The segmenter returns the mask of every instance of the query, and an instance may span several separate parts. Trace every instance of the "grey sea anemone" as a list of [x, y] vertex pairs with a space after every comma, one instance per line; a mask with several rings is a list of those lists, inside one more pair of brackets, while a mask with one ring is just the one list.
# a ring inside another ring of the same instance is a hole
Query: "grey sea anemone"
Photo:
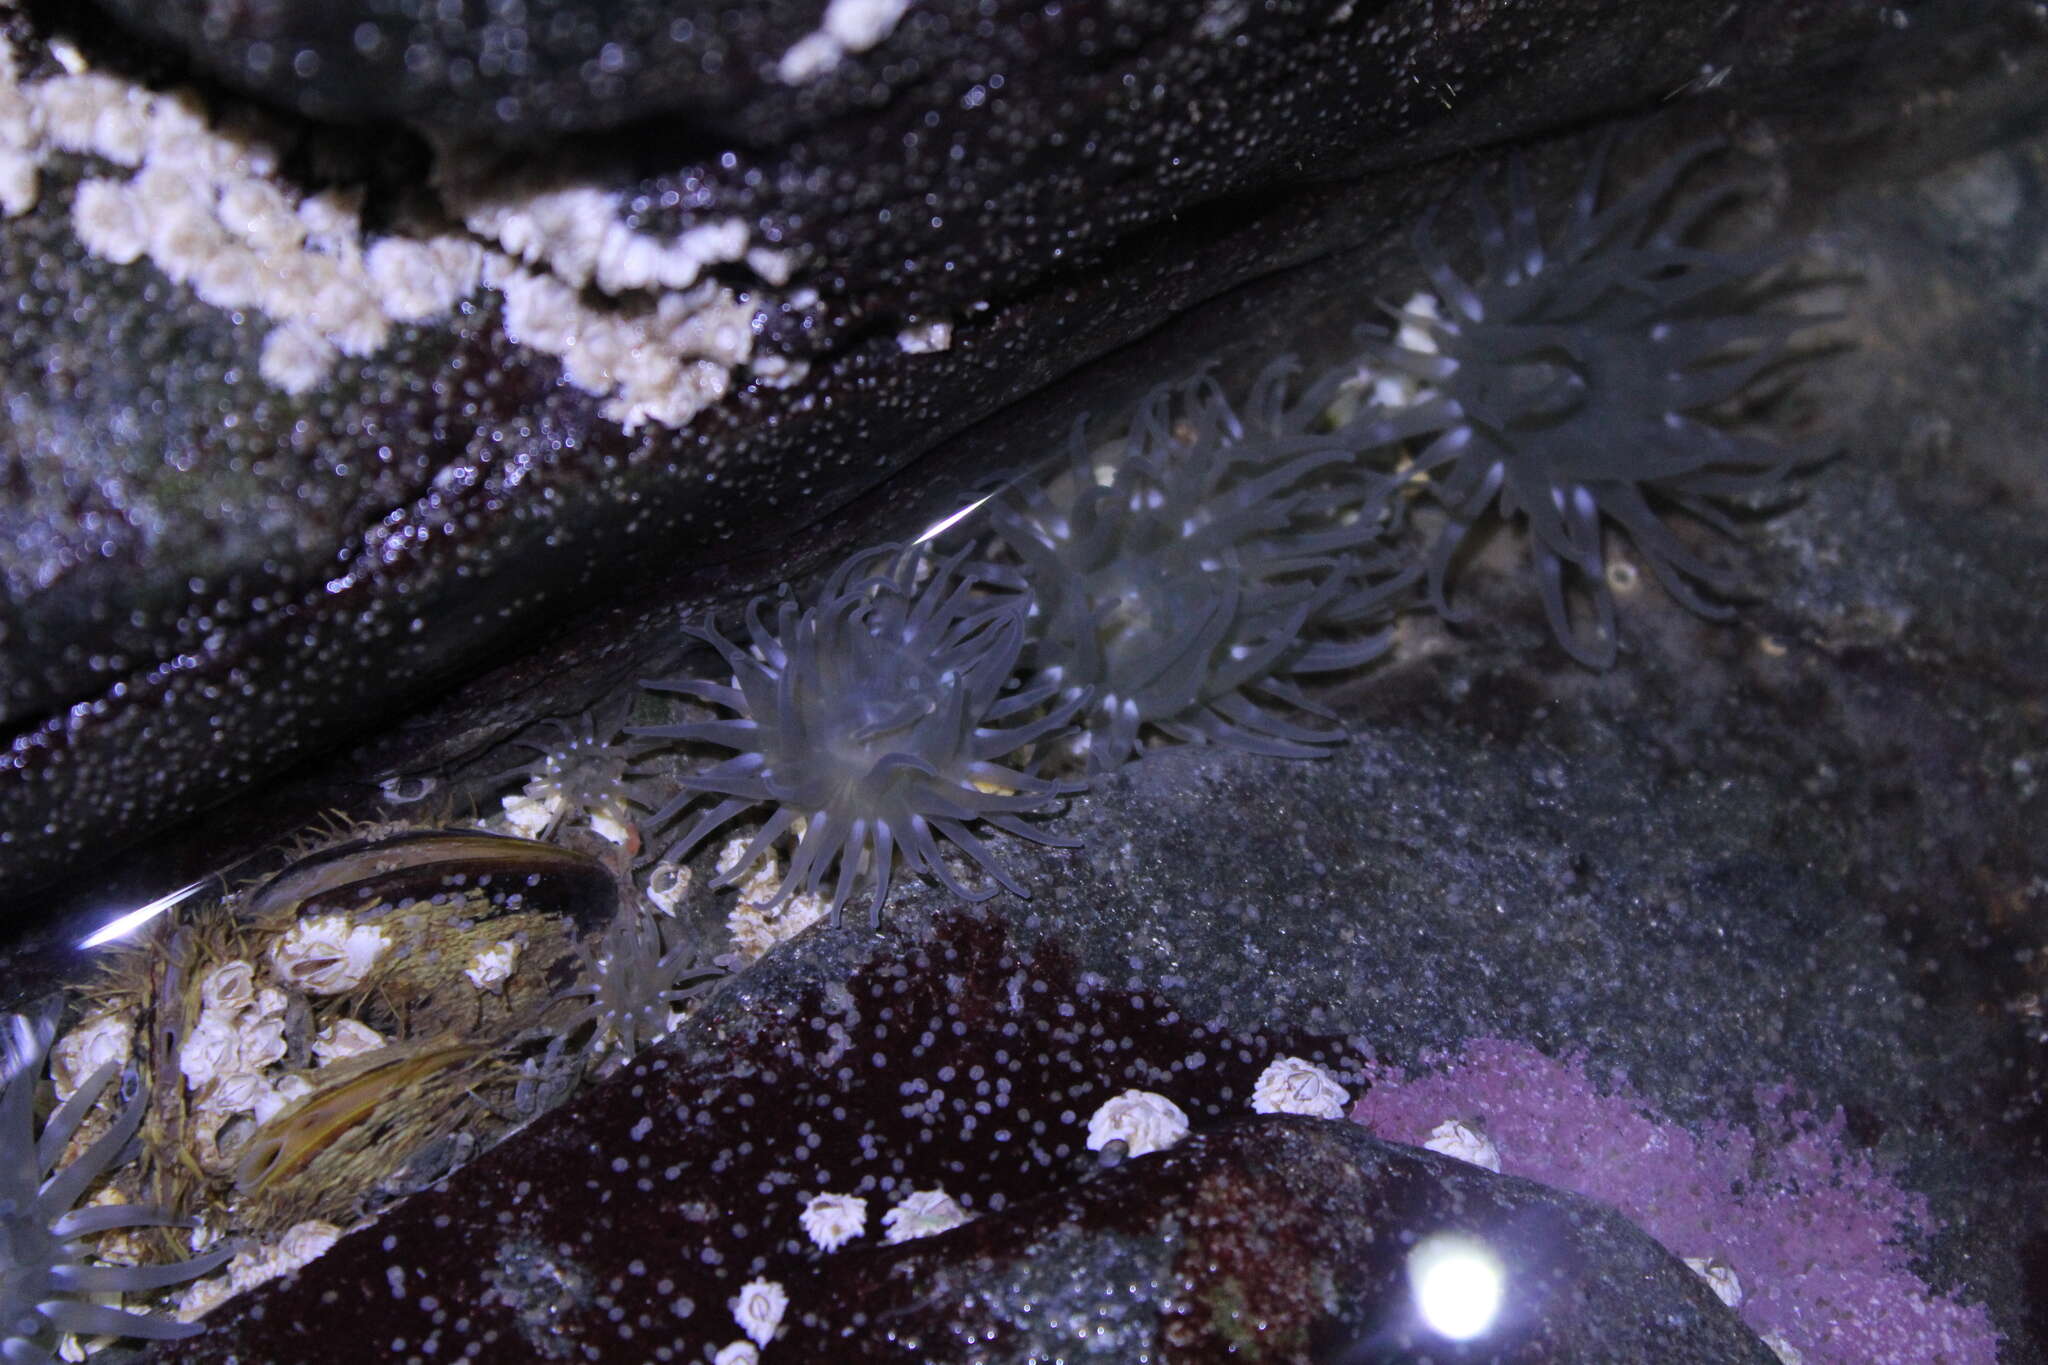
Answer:
[[722, 969], [698, 965], [693, 944], [675, 923], [632, 903], [622, 906], [600, 938], [596, 950], [582, 950], [583, 983], [562, 992], [562, 999], [584, 998], [587, 1004], [558, 1033], [565, 1038], [590, 1028], [586, 1051], [591, 1054], [614, 1052], [628, 1057], [668, 1031], [671, 1011], [724, 973]]
[[531, 759], [488, 779], [495, 785], [518, 781], [522, 791], [506, 805], [516, 824], [535, 837], [550, 837], [566, 824], [589, 823], [599, 828], [627, 826], [647, 805], [630, 771], [634, 757], [613, 741], [619, 737], [621, 717], [615, 713], [602, 720], [587, 712], [573, 722], [559, 717], [545, 718], [511, 741], [511, 747], [529, 750]]
[[36, 1365], [55, 1362], [58, 1334], [109, 1335], [165, 1340], [191, 1336], [203, 1328], [95, 1303], [88, 1296], [107, 1293], [147, 1292], [188, 1281], [214, 1269], [231, 1257], [231, 1247], [162, 1266], [91, 1265], [89, 1239], [117, 1229], [177, 1225], [182, 1221], [151, 1205], [119, 1204], [73, 1207], [98, 1179], [122, 1160], [144, 1117], [145, 1098], [139, 1092], [121, 1105], [107, 1128], [67, 1165], [64, 1152], [119, 1071], [113, 1062], [101, 1067], [53, 1112], [37, 1136], [34, 1125], [37, 1080], [54, 1033], [52, 1020], [0, 1016], [0, 1049], [4, 1049], [4, 1091], [0, 1091], [0, 1359]]
[[1139, 752], [1148, 728], [1176, 741], [1215, 743], [1278, 756], [1318, 756], [1343, 731], [1292, 718], [1327, 715], [1289, 682], [1289, 676], [1358, 666], [1384, 650], [1386, 613], [1410, 581], [1400, 559], [1383, 545], [1391, 484], [1354, 460], [1354, 434], [1316, 430], [1330, 393], [1321, 386], [1299, 401], [1287, 401], [1292, 367], [1284, 362], [1266, 370], [1240, 413], [1209, 376], [1156, 390], [1142, 402], [1123, 442], [1096, 449], [1082, 421], [1073, 430], [1068, 468], [1045, 484], [1020, 486], [992, 505], [991, 524], [1033, 605], [1029, 662], [1038, 678], [1081, 707], [1089, 769], [1107, 772]]
[[[1431, 438], [1415, 464], [1449, 518], [1427, 555], [1428, 588], [1437, 609], [1452, 617], [1444, 587], [1460, 542], [1491, 511], [1525, 521], [1542, 600], [1556, 639], [1591, 667], [1607, 667], [1615, 655], [1614, 606], [1604, 573], [1603, 520], [1617, 524], [1674, 599], [1703, 616], [1725, 617], [1728, 608], [1711, 596], [1732, 592], [1734, 576], [1693, 552], [1661, 518], [1659, 508], [1674, 509], [1732, 536], [1735, 528], [1716, 500], [1765, 488], [1826, 450], [1813, 444], [1782, 445], [1716, 425], [1721, 410], [1784, 356], [1788, 335], [1814, 320], [1753, 311], [1742, 289], [1772, 258], [1711, 251], [1685, 245], [1694, 227], [1726, 194], [1701, 195], [1682, 211], [1662, 211], [1679, 182], [1712, 146], [1681, 152], [1615, 202], [1599, 207], [1603, 155], [1594, 157], [1561, 230], [1546, 244], [1520, 163], [1511, 161], [1505, 219], [1478, 182], [1468, 195], [1478, 240], [1480, 273], [1470, 281], [1449, 265], [1424, 218], [1412, 238], [1439, 304], [1403, 313], [1407, 341], [1375, 344], [1372, 357], [1424, 381], [1426, 397], [1390, 425]], [[1568, 567], [1594, 607], [1590, 630], [1574, 630], [1567, 601]]]
[[994, 886], [971, 888], [950, 870], [937, 842], [942, 837], [964, 852], [1004, 889], [1025, 893], [970, 827], [978, 822], [1038, 843], [1063, 844], [1020, 818], [1052, 811], [1058, 797], [1078, 789], [1001, 762], [1068, 724], [1075, 705], [1045, 707], [1050, 687], [1015, 688], [1011, 681], [1025, 643], [1025, 603], [956, 556], [948, 560], [886, 546], [854, 555], [833, 574], [816, 606], [804, 607], [785, 593], [770, 616], [759, 598], [745, 612], [751, 649], [734, 644], [708, 617], [686, 627], [723, 657], [731, 682], [688, 679], [649, 681], [650, 688], [696, 697], [732, 713], [731, 718], [633, 729], [635, 734], [724, 747], [732, 756], [681, 780], [685, 790], [652, 818], [663, 825], [700, 794], [720, 797], [666, 853], [675, 860], [744, 812], [761, 807], [769, 813], [750, 846], [723, 879], [734, 883], [784, 835], [800, 831], [773, 906], [800, 892], [818, 893], [830, 877], [834, 920], [863, 878], [872, 886], [871, 917], [878, 919], [898, 859], [970, 901], [993, 895]]

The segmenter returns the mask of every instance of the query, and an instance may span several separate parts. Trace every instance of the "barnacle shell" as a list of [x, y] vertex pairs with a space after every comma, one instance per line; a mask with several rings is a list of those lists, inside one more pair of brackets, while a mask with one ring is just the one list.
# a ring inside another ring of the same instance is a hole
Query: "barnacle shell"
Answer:
[[941, 1189], [914, 1191], [883, 1215], [884, 1243], [892, 1245], [937, 1234], [962, 1225], [973, 1217]]
[[221, 963], [208, 972], [199, 985], [202, 1009], [209, 1013], [220, 1013], [231, 1016], [241, 1009], [256, 1003], [256, 990], [253, 964], [245, 960], [235, 959]]
[[1730, 1308], [1739, 1308], [1744, 1298], [1744, 1291], [1739, 1278], [1733, 1268], [1717, 1258], [1683, 1257], [1684, 1263], [1705, 1281], [1719, 1299]]
[[1429, 1150], [1453, 1157], [1498, 1173], [1502, 1167], [1499, 1150], [1477, 1122], [1453, 1118], [1445, 1120], [1432, 1129], [1422, 1145]]
[[1290, 1056], [1276, 1057], [1263, 1071], [1255, 1083], [1252, 1102], [1253, 1111], [1262, 1114], [1283, 1113], [1330, 1119], [1342, 1118], [1350, 1096], [1326, 1070], [1302, 1058]]
[[326, 1065], [370, 1052], [386, 1045], [389, 1040], [375, 1030], [355, 1019], [339, 1019], [320, 1030], [313, 1039], [312, 1050], [319, 1064]]
[[282, 981], [315, 994], [337, 994], [360, 986], [391, 946], [390, 934], [384, 928], [354, 924], [344, 915], [325, 915], [297, 922], [270, 948], [270, 962]]
[[830, 1252], [859, 1236], [864, 1231], [867, 1212], [867, 1201], [857, 1196], [826, 1193], [812, 1197], [807, 1203], [800, 1217], [801, 1224], [808, 1238], [821, 1249]]
[[788, 1295], [780, 1283], [764, 1279], [756, 1279], [744, 1285], [730, 1305], [734, 1317], [744, 1334], [760, 1346], [765, 1347], [773, 1337], [788, 1306]]
[[479, 990], [500, 991], [513, 972], [518, 958], [520, 944], [510, 940], [501, 940], [477, 952], [464, 969], [463, 975]]
[[1112, 1142], [1124, 1142], [1130, 1156], [1137, 1157], [1166, 1149], [1178, 1143], [1190, 1129], [1186, 1114], [1171, 1100], [1154, 1092], [1133, 1089], [1125, 1091], [1098, 1107], [1088, 1121], [1087, 1147], [1091, 1150], [1101, 1150]]
[[52, 1080], [59, 1100], [68, 1099], [104, 1065], [125, 1065], [132, 1051], [135, 1032], [133, 1019], [123, 1012], [108, 1010], [76, 1025], [54, 1044], [50, 1052]]

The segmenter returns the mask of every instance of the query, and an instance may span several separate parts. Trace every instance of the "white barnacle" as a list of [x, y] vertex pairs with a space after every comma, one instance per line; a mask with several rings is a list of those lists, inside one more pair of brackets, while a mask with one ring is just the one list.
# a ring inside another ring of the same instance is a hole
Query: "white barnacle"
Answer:
[[199, 1092], [218, 1077], [237, 1070], [239, 1062], [239, 1041], [232, 1017], [207, 1010], [186, 1034], [180, 1045], [178, 1061], [189, 1091]]
[[312, 1048], [317, 1064], [324, 1066], [386, 1046], [387, 1039], [375, 1029], [354, 1019], [339, 1019], [318, 1031], [313, 1039]]
[[113, 1063], [117, 1068], [128, 1060], [133, 1045], [134, 1023], [128, 1016], [112, 1011], [105, 1011], [81, 1022], [50, 1048], [50, 1075], [59, 1101], [68, 1099], [103, 1066]]
[[241, 1069], [253, 1072], [260, 1072], [282, 1060], [287, 1050], [284, 1034], [284, 1021], [281, 1015], [264, 1015], [252, 1011], [242, 1016], [237, 1025], [237, 1054]]
[[270, 949], [271, 966], [281, 980], [314, 994], [335, 994], [360, 986], [390, 947], [389, 934], [379, 926], [353, 925], [345, 915], [333, 914], [302, 919], [280, 936]]
[[1188, 1117], [1173, 1101], [1154, 1092], [1130, 1089], [1102, 1104], [1089, 1119], [1087, 1147], [1099, 1151], [1113, 1141], [1123, 1141], [1130, 1156], [1138, 1157], [1169, 1148], [1181, 1140], [1189, 1130]]
[[230, 1016], [255, 1003], [254, 965], [245, 959], [231, 959], [215, 966], [200, 979], [200, 997], [203, 1011], [224, 1013]]
[[301, 1075], [284, 1074], [255, 1096], [252, 1112], [258, 1124], [266, 1123], [277, 1114], [313, 1093], [313, 1085]]
[[1719, 1299], [1729, 1308], [1739, 1308], [1744, 1298], [1742, 1285], [1734, 1269], [1726, 1263], [1715, 1257], [1683, 1257], [1684, 1263], [1705, 1281]]
[[713, 1358], [713, 1365], [758, 1365], [759, 1353], [753, 1342], [738, 1340], [729, 1343], [720, 1349]]
[[1331, 1119], [1341, 1118], [1350, 1096], [1326, 1070], [1302, 1058], [1290, 1056], [1276, 1057], [1262, 1072], [1255, 1083], [1252, 1101], [1254, 1112], [1262, 1114], [1289, 1114]]
[[829, 1253], [863, 1233], [867, 1214], [867, 1200], [856, 1196], [825, 1193], [808, 1200], [800, 1219], [804, 1232], [815, 1245]]
[[941, 1233], [969, 1222], [972, 1216], [940, 1188], [914, 1192], [883, 1215], [884, 1243], [892, 1245]]
[[501, 994], [505, 985], [515, 970], [520, 948], [517, 942], [510, 940], [501, 940], [476, 953], [464, 970], [464, 974], [476, 989]]
[[693, 883], [693, 875], [688, 867], [675, 862], [663, 861], [655, 864], [647, 876], [646, 891], [648, 900], [659, 913], [672, 917], [686, 898]]
[[781, 1283], [764, 1279], [756, 1279], [742, 1286], [740, 1292], [730, 1303], [733, 1315], [743, 1333], [760, 1346], [765, 1346], [771, 1340], [783, 1317], [790, 1301]]
[[1501, 1170], [1500, 1152], [1477, 1121], [1453, 1118], [1445, 1120], [1434, 1128], [1422, 1144], [1426, 1149], [1461, 1160], [1497, 1173]]

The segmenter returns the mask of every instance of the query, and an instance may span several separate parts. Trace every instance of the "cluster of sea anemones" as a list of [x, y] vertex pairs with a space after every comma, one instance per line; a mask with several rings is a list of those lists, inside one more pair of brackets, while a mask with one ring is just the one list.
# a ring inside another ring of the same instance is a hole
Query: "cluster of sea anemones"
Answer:
[[[1604, 208], [1596, 159], [1558, 232], [1544, 236], [1519, 165], [1512, 166], [1505, 218], [1480, 183], [1469, 194], [1481, 270], [1468, 280], [1440, 253], [1425, 219], [1414, 246], [1434, 291], [1401, 309], [1401, 331], [1368, 340], [1363, 369], [1380, 380], [1373, 402], [1341, 402], [1354, 368], [1302, 387], [1286, 361], [1267, 368], [1238, 407], [1207, 374], [1151, 393], [1119, 440], [1096, 442], [1084, 420], [1050, 474], [1016, 483], [989, 503], [987, 535], [945, 555], [886, 547], [849, 559], [808, 606], [791, 595], [747, 608], [748, 645], [732, 643], [708, 617], [687, 627], [722, 656], [723, 676], [652, 682], [730, 714], [638, 729], [639, 734], [729, 751], [653, 817], [658, 827], [702, 795], [718, 797], [667, 851], [680, 858], [725, 824], [758, 807], [768, 813], [728, 883], [783, 838], [795, 845], [776, 899], [828, 891], [834, 915], [863, 884], [878, 914], [898, 859], [967, 898], [1021, 888], [971, 830], [975, 824], [1056, 843], [1026, 822], [1078, 784], [1041, 775], [1044, 766], [1097, 777], [1159, 742], [1218, 743], [1269, 755], [1316, 756], [1343, 733], [1297, 684], [1301, 675], [1360, 666], [1385, 650], [1392, 614], [1413, 597], [1451, 616], [1445, 589], [1460, 544], [1488, 516], [1525, 523], [1541, 599], [1559, 644], [1587, 665], [1611, 665], [1617, 648], [1602, 533], [1611, 520], [1680, 603], [1704, 615], [1724, 615], [1730, 576], [1689, 548], [1660, 517], [1668, 509], [1732, 532], [1716, 500], [1766, 486], [1820, 452], [1737, 433], [1717, 423], [1729, 403], [1784, 359], [1787, 338], [1804, 320], [1754, 309], [1744, 292], [1768, 258], [1703, 250], [1685, 240], [1716, 195], [1668, 213], [1664, 205], [1704, 149], [1692, 149]], [[1398, 536], [1411, 491], [1434, 503], [1426, 550], [1409, 550]], [[941, 839], [982, 867], [992, 884], [972, 889], [947, 866]], [[1574, 627], [1572, 593], [1591, 601], [1591, 628]]]

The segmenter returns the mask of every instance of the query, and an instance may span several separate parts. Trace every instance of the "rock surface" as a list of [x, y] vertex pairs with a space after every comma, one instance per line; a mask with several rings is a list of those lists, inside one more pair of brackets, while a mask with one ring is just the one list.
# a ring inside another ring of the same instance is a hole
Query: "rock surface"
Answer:
[[[9, 750], [0, 770], [0, 885], [21, 890], [365, 730], [468, 670], [528, 647], [573, 613], [656, 590], [706, 595], [804, 566], [803, 550], [724, 572], [715, 568], [819, 522], [970, 425], [1242, 281], [1395, 230], [1443, 180], [1361, 182], [1357, 175], [1687, 92], [1769, 91], [1787, 74], [1916, 68], [1971, 26], [1945, 8], [1908, 44], [1866, 0], [1706, 11], [1687, 3], [1594, 14], [1570, 3], [1479, 7], [1443, 23], [1429, 4], [1368, 5], [1331, 24], [1312, 6], [1215, 7], [1190, 28], [1177, 8], [915, 9], [878, 45], [801, 91], [762, 77], [814, 9], [770, 4], [730, 30], [703, 11], [683, 43], [701, 72], [707, 41], [733, 50], [676, 121], [510, 149], [380, 125], [366, 132], [268, 115], [160, 50], [125, 42], [81, 8], [16, 2], [0, 10], [14, 53], [10, 212], [0, 243], [0, 291], [37, 304], [23, 313], [9, 422], [0, 683]], [[389, 64], [422, 48], [388, 5], [114, 6], [172, 27], [199, 61], [360, 114], [499, 119], [498, 91], [397, 76]], [[637, 46], [658, 6], [589, 3], [519, 6], [536, 31], [564, 19], [570, 51], [534, 38], [518, 110], [602, 121], [674, 101], [585, 76], [587, 43], [620, 40], [629, 71], [659, 81], [682, 69]], [[452, 75], [465, 44], [499, 41], [459, 18], [436, 26], [423, 70]]]

